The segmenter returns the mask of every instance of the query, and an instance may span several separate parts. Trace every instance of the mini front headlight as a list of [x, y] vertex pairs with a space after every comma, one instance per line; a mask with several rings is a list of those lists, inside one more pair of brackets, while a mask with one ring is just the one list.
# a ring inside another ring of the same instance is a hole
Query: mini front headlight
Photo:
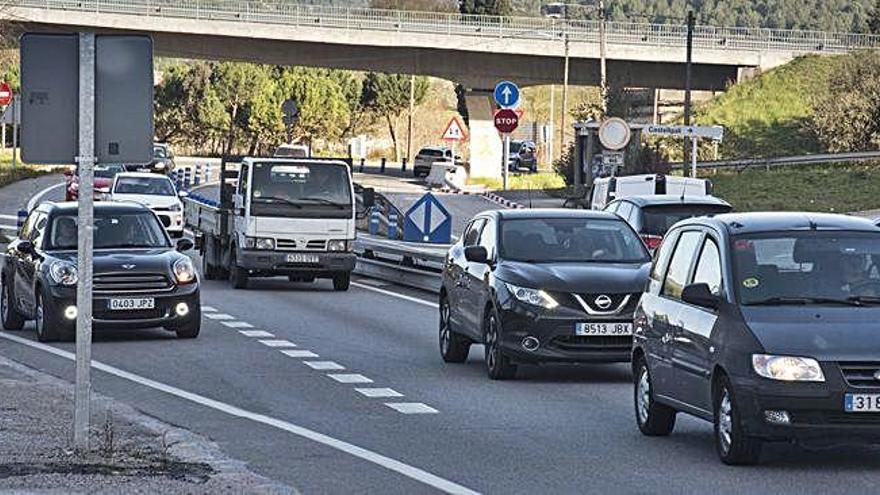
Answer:
[[760, 376], [774, 380], [784, 381], [825, 382], [825, 377], [819, 364], [814, 358], [790, 356], [781, 356], [757, 354], [752, 355], [752, 365], [755, 372]]
[[548, 309], [552, 309], [558, 306], [558, 302], [543, 290], [520, 287], [506, 282], [506, 286], [516, 299], [522, 302], [536, 306], [542, 307]]
[[327, 246], [328, 251], [340, 252], [343, 251], [349, 251], [348, 247], [349, 245], [348, 241], [344, 240], [329, 240]]
[[182, 258], [173, 264], [173, 269], [177, 283], [180, 284], [187, 284], [193, 282], [195, 279], [195, 269], [189, 258]]
[[49, 273], [52, 280], [55, 284], [66, 286], [72, 286], [77, 284], [78, 280], [78, 274], [76, 266], [71, 263], [63, 261], [55, 261], [49, 268]]

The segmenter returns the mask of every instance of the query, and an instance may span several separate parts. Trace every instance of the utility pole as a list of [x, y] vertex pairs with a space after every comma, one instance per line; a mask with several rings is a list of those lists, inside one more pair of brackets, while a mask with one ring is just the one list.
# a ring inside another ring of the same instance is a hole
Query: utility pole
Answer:
[[607, 116], [608, 106], [608, 94], [607, 71], [606, 61], [607, 57], [606, 34], [606, 16], [604, 4], [604, 0], [599, 0], [598, 4], [600, 49], [600, 92], [603, 115]]
[[414, 103], [414, 95], [415, 75], [411, 75], [410, 79], [409, 96], [408, 130], [407, 143], [407, 162], [412, 163], [412, 143], [413, 125]]
[[92, 336], [93, 208], [93, 177], [95, 133], [95, 33], [79, 33], [79, 151], [76, 161], [78, 165], [80, 192], [78, 199], [78, 258], [77, 309], [75, 375], [74, 448], [80, 454], [87, 452], [89, 447], [91, 344]]
[[550, 133], [550, 138], [547, 142], [547, 146], [548, 162], [552, 165], [555, 159], [554, 153], [555, 129], [555, 85], [551, 84], [550, 87], [550, 107], [549, 111]]
[[564, 43], [564, 65], [563, 86], [562, 97], [561, 120], [561, 124], [559, 132], [560, 136], [560, 153], [565, 153], [566, 116], [567, 117], [568, 100], [569, 62], [569, 24], [568, 5], [564, 4], [564, 11], [563, 37]]
[[[691, 125], [691, 90], [692, 68], [693, 34], [695, 21], [693, 11], [689, 9], [687, 17], [686, 65], [685, 82], [684, 121], [686, 126]], [[684, 143], [683, 176], [687, 176], [688, 153], [689, 149], [688, 142], [688, 138], [684, 138]]]
[[17, 166], [18, 142], [18, 122], [17, 113], [19, 110], [18, 106], [19, 100], [19, 95], [17, 94], [13, 96], [11, 104], [13, 126], [12, 127], [13, 131], [12, 138], [12, 167], [14, 170]]

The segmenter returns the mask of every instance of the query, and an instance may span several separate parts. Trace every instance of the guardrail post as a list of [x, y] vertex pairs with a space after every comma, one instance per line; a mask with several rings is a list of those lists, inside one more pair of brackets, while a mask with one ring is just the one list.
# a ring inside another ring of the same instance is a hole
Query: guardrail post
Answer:
[[388, 215], [388, 226], [387, 233], [389, 239], [398, 239], [398, 217], [397, 213], [393, 212]]
[[384, 156], [382, 159], [381, 157], [380, 172], [381, 173], [385, 174], [386, 163], [386, 159]]
[[365, 158], [361, 158], [360, 161], [360, 172], [362, 173], [364, 172], [365, 162]]
[[402, 164], [401, 169], [402, 172], [405, 172], [407, 167], [407, 159], [405, 156], [402, 160]]
[[192, 182], [192, 168], [188, 168], [184, 169], [184, 174], [183, 178], [184, 186], [185, 189], [189, 189], [190, 185]]
[[369, 227], [369, 233], [372, 235], [378, 235], [380, 222], [380, 216], [381, 216], [379, 211], [373, 211], [370, 216]]
[[20, 231], [23, 225], [26, 220], [28, 213], [28, 211], [24, 209], [19, 209], [17, 213], [17, 229]]

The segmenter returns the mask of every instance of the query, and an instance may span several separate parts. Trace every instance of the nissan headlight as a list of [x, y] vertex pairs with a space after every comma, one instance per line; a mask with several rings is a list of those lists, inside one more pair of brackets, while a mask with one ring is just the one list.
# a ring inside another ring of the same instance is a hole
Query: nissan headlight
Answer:
[[350, 251], [351, 247], [351, 241], [343, 240], [329, 240], [327, 246], [327, 250], [334, 252], [343, 252]]
[[173, 270], [177, 284], [187, 284], [192, 282], [196, 279], [196, 274], [194, 266], [189, 258], [182, 258], [174, 263]]
[[247, 237], [245, 240], [245, 249], [270, 250], [275, 250], [275, 241], [273, 238]]
[[754, 370], [758, 375], [773, 380], [793, 382], [824, 382], [825, 378], [819, 363], [813, 358], [804, 357], [755, 354], [752, 358], [752, 365]]
[[522, 302], [547, 309], [552, 309], [558, 306], [558, 302], [543, 290], [520, 287], [506, 282], [506, 287], [516, 299]]
[[49, 268], [49, 274], [53, 282], [56, 284], [64, 286], [72, 286], [77, 284], [78, 280], [78, 274], [76, 266], [71, 263], [63, 261], [58, 261], [51, 264]]

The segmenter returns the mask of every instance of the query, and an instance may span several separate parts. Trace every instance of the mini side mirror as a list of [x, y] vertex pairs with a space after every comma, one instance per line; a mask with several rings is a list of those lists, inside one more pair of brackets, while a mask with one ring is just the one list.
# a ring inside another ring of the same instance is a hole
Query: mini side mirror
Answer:
[[372, 188], [363, 188], [361, 192], [362, 198], [362, 202], [364, 209], [372, 208], [375, 204], [375, 190]]
[[690, 284], [684, 288], [681, 295], [681, 298], [684, 302], [698, 306], [713, 309], [717, 309], [721, 303], [721, 298], [711, 292], [708, 284], [704, 283]]
[[465, 258], [468, 262], [481, 263], [485, 264], [488, 260], [488, 253], [485, 247], [481, 246], [467, 246], [464, 252]]
[[176, 246], [177, 251], [184, 252], [193, 249], [194, 245], [193, 241], [186, 238], [182, 238], [177, 241]]
[[34, 244], [30, 241], [25, 240], [18, 243], [16, 247], [17, 251], [23, 254], [32, 254], [34, 251]]

